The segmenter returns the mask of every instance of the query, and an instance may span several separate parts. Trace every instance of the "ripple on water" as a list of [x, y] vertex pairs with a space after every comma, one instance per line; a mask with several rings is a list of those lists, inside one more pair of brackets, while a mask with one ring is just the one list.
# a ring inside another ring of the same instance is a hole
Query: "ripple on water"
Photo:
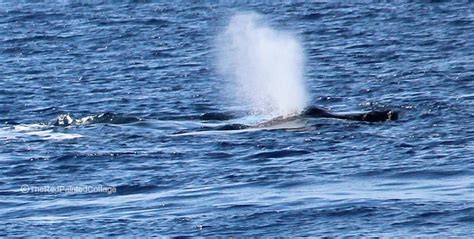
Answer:
[[[352, 3], [313, 3], [295, 2], [263, 4], [151, 2], [110, 3], [84, 2], [0, 2], [0, 142], [0, 214], [2, 218], [0, 237], [59, 237], [92, 234], [102, 237], [123, 235], [150, 236], [297, 236], [402, 237], [408, 235], [424, 237], [465, 237], [472, 234], [474, 186], [472, 166], [474, 100], [472, 64], [474, 31], [472, 3], [372, 3], [370, 7]], [[227, 99], [233, 93], [227, 78], [216, 75], [215, 36], [223, 30], [232, 13], [250, 10], [262, 13], [270, 27], [297, 35], [305, 51], [305, 83], [310, 96], [309, 104], [340, 112], [349, 112], [391, 108], [402, 111], [400, 121], [372, 124], [329, 119], [277, 120], [263, 125], [264, 116], [247, 115], [246, 106]], [[22, 184], [33, 186], [91, 186], [104, 185], [116, 187], [117, 193], [56, 194], [21, 193]]]

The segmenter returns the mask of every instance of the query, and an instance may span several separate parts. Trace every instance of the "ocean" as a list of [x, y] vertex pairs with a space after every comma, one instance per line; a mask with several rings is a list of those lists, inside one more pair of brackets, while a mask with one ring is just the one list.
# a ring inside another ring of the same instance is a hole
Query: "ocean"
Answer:
[[[227, 236], [258, 237], [262, 236], [395, 237], [468, 237], [474, 234], [474, 5], [470, 2], [321, 2], [287, 1], [266, 2], [212, 1], [0, 1], [0, 211], [0, 237], [125, 236]], [[317, 106], [336, 112], [360, 112], [391, 109], [401, 112], [399, 120], [374, 123], [325, 118], [297, 117], [308, 106]]]

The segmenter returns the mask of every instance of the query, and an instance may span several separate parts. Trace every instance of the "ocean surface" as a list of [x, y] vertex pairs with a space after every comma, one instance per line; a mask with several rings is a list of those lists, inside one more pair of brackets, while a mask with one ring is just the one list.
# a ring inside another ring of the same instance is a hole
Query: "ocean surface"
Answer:
[[[141, 236], [416, 236], [473, 236], [474, 230], [474, 4], [454, 2], [412, 3], [313, 3], [291, 2], [239, 4], [228, 1], [222, 3], [123, 1], [0, 1], [0, 193], [0, 237], [97, 235], [102, 236], [136, 235]], [[304, 78], [310, 104], [338, 112], [392, 109], [401, 111], [400, 120], [380, 123], [353, 122], [344, 120], [302, 117], [279, 121], [269, 126], [241, 129], [240, 124], [247, 125], [253, 116], [239, 102], [222, 100], [227, 79], [216, 73], [215, 41], [234, 14], [251, 11], [261, 14], [270, 27], [296, 35], [304, 50]]]

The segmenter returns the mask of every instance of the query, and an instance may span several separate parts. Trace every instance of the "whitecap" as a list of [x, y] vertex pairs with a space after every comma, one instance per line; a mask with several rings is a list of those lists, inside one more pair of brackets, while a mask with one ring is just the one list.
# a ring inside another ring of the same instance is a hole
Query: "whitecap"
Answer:
[[0, 129], [0, 139], [7, 139], [5, 140], [11, 139], [22, 138], [26, 136], [33, 136], [38, 137], [45, 140], [65, 140], [79, 138], [84, 137], [83, 135], [72, 133], [54, 132], [54, 126], [43, 124], [19, 124], [21, 125], [16, 125], [12, 127], [8, 127]]

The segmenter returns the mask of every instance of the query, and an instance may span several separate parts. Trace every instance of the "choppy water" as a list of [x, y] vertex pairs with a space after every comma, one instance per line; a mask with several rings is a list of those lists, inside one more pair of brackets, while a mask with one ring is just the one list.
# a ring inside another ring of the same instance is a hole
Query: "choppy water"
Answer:
[[[238, 235], [251, 236], [314, 236], [318, 235], [389, 236], [413, 235], [417, 236], [472, 235], [474, 226], [474, 45], [474, 5], [470, 3], [381, 4], [309, 3], [247, 4], [161, 3], [136, 3], [86, 4], [79, 2], [2, 2], [0, 6], [0, 211], [1, 219], [0, 236], [59, 236], [89, 233], [105, 236], [132, 234], [182, 236]], [[294, 32], [301, 40], [306, 52], [306, 80], [312, 104], [338, 111], [359, 111], [384, 108], [399, 109], [402, 113], [400, 121], [381, 123], [365, 123], [326, 119], [297, 119], [265, 128], [230, 131], [202, 131], [208, 127], [242, 122], [249, 119], [227, 118], [227, 112], [238, 112], [235, 106], [221, 99], [222, 80], [215, 72], [213, 46], [215, 38], [235, 12], [250, 10], [263, 14], [275, 28]], [[31, 192], [33, 187], [86, 187], [114, 187], [114, 192], [69, 193]], [[77, 120], [72, 124], [53, 125], [57, 118], [68, 114]], [[28, 185], [29, 193], [22, 192], [22, 185]], [[218, 112], [217, 117], [202, 114]]]

